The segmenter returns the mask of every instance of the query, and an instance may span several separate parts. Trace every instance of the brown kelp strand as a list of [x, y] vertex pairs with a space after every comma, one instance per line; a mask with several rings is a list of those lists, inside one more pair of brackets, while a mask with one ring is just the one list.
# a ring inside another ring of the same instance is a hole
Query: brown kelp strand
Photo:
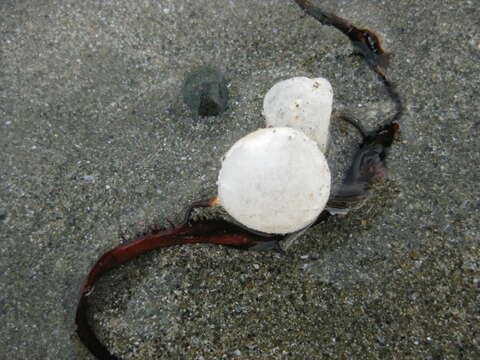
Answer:
[[[332, 26], [346, 35], [350, 40], [354, 48], [358, 50], [368, 64], [379, 77], [386, 89], [388, 95], [395, 105], [395, 113], [376, 130], [368, 134], [357, 121], [343, 115], [339, 117], [348, 122], [356, 128], [362, 136], [363, 140], [356, 154], [341, 186], [331, 196], [327, 204], [327, 210], [332, 214], [344, 214], [353, 209], [361, 207], [367, 198], [368, 191], [374, 179], [385, 176], [386, 172], [385, 164], [388, 151], [394, 140], [400, 131], [399, 121], [404, 111], [402, 99], [395, 86], [386, 76], [386, 69], [389, 65], [390, 55], [383, 50], [379, 37], [373, 32], [367, 29], [358, 27], [349, 21], [329, 12], [323, 11], [319, 5], [309, 0], [294, 0], [306, 14], [314, 18], [324, 25]], [[326, 213], [319, 217], [329, 217]]]
[[363, 55], [367, 63], [379, 74], [384, 75], [385, 71], [389, 64], [389, 54], [385, 52], [381, 46], [379, 38], [375, 33], [367, 29], [358, 27], [349, 22], [349, 21], [329, 12], [323, 10], [315, 3], [309, 0], [294, 0], [306, 13], [314, 18], [324, 25], [332, 26], [348, 36], [351, 41], [353, 46]]
[[223, 245], [245, 250], [259, 245], [263, 242], [277, 241], [271, 238], [266, 239], [245, 229], [224, 220], [212, 220], [190, 221], [189, 216], [191, 209], [197, 207], [199, 203], [194, 203], [188, 210], [186, 217], [188, 221], [174, 228], [143, 237], [131, 242], [117, 247], [107, 252], [95, 263], [83, 283], [80, 290], [80, 299], [76, 314], [77, 333], [80, 339], [90, 351], [94, 355], [99, 359], [116, 359], [98, 339], [87, 319], [88, 297], [97, 279], [107, 271], [139, 255], [149, 251], [170, 246], [199, 243], [209, 243]]
[[357, 27], [349, 21], [329, 12], [322, 10], [319, 5], [309, 0], [294, 0], [305, 13], [317, 20], [323, 25], [332, 26], [346, 35], [350, 40], [354, 48], [358, 50], [368, 64], [380, 78], [385, 86], [389, 96], [396, 105], [396, 113], [385, 123], [398, 122], [403, 113], [403, 105], [402, 100], [394, 85], [386, 76], [386, 70], [389, 65], [391, 55], [383, 50], [379, 37], [372, 31], [368, 29]]

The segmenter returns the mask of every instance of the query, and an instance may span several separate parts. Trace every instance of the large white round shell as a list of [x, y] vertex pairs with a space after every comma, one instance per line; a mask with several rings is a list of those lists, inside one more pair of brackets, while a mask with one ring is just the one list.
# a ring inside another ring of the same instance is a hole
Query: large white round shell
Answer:
[[224, 157], [218, 179], [218, 201], [236, 221], [251, 229], [267, 233], [285, 234], [299, 230], [312, 223], [324, 209], [330, 193], [331, 177], [327, 161], [315, 142], [309, 138], [302, 132], [295, 129], [283, 127], [277, 128], [260, 129], [238, 140], [230, 149]]
[[263, 114], [266, 120], [266, 127], [280, 127], [285, 126], [295, 128], [300, 130], [316, 141], [321, 150], [325, 152], [327, 148], [329, 133], [329, 128], [333, 99], [333, 92], [332, 87], [327, 79], [321, 78], [294, 77], [289, 79], [278, 82], [268, 91], [264, 99], [263, 108]]

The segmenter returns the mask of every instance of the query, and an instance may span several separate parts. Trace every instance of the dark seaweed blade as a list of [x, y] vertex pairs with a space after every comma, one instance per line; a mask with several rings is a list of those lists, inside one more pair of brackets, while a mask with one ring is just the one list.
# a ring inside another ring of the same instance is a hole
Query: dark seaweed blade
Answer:
[[[82, 342], [98, 360], [118, 360], [119, 358], [110, 353], [108, 349], [99, 341], [88, 321], [87, 315], [88, 307], [88, 297], [97, 279], [107, 271], [135, 257], [151, 250], [178, 245], [198, 243], [211, 243], [234, 247], [241, 249], [260, 248], [265, 239], [225, 220], [205, 220], [201, 221], [189, 221], [169, 230], [140, 238], [130, 243], [119, 246], [105, 253], [92, 268], [83, 283], [81, 288], [79, 304], [76, 313], [77, 334]], [[276, 240], [269, 237], [267, 243]]]
[[[346, 20], [336, 15], [323, 10], [316, 4], [309, 0], [294, 0], [304, 11], [324, 25], [332, 26], [348, 36], [353, 45], [365, 59], [367, 63], [381, 79], [391, 100], [395, 103], [396, 109], [395, 114], [376, 130], [368, 134], [364, 130], [359, 123], [345, 116], [340, 117], [350, 123], [359, 131], [363, 138], [363, 142], [355, 155], [351, 165], [342, 184], [329, 199], [326, 208], [329, 214], [345, 214], [351, 210], [361, 207], [368, 197], [368, 191], [375, 178], [385, 176], [386, 170], [385, 163], [388, 151], [400, 129], [398, 122], [403, 114], [403, 102], [393, 83], [387, 78], [385, 72], [389, 62], [389, 55], [383, 49], [377, 35], [368, 29], [358, 27]], [[320, 217], [329, 217], [323, 212]]]
[[391, 125], [392, 131], [388, 131], [383, 127], [374, 133], [366, 136], [363, 143], [355, 155], [351, 165], [341, 186], [331, 195], [326, 206], [327, 211], [333, 215], [338, 214], [346, 214], [351, 210], [360, 208], [368, 198], [368, 191], [376, 179], [385, 177], [386, 173], [385, 161], [387, 152], [393, 141], [396, 133], [397, 123]]
[[332, 26], [339, 30], [343, 33], [348, 36], [351, 41], [353, 46], [363, 55], [367, 63], [380, 75], [384, 75], [389, 63], [389, 54], [382, 49], [378, 36], [370, 30], [363, 28], [359, 28], [348, 21], [329, 12], [323, 10], [316, 4], [309, 0], [294, 0], [306, 13], [314, 18], [324, 25]]
[[[368, 29], [355, 26], [347, 20], [329, 12], [323, 10], [315, 3], [310, 0], [294, 0], [304, 12], [317, 20], [322, 24], [334, 27], [349, 37], [353, 47], [357, 49], [364, 58], [367, 63], [379, 76], [385, 86], [389, 96], [396, 105], [396, 112], [386, 123], [387, 125], [399, 121], [403, 113], [403, 102], [393, 83], [386, 77], [386, 69], [389, 65], [390, 55], [383, 50], [379, 37], [373, 32]], [[398, 132], [398, 128], [395, 130]]]

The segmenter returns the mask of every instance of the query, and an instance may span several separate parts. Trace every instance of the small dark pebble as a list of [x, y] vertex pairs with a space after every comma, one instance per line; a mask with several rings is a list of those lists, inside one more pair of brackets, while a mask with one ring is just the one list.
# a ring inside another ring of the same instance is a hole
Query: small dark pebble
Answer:
[[195, 118], [199, 116], [216, 116], [221, 114], [226, 110], [228, 102], [228, 96], [227, 83], [223, 74], [218, 70], [209, 66], [201, 66], [188, 73], [183, 84], [182, 93], [184, 101], [190, 108], [193, 113]]
[[6, 209], [2, 208], [0, 208], [0, 222], [2, 222], [6, 219], [7, 215], [7, 213]]

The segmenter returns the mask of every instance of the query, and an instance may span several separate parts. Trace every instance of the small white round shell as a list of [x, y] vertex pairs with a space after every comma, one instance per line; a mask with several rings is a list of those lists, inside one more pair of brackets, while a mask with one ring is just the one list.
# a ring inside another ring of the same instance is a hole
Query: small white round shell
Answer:
[[278, 82], [268, 91], [264, 99], [263, 108], [263, 114], [265, 118], [267, 127], [277, 127], [286, 126], [301, 130], [308, 136], [315, 140], [322, 151], [325, 152], [327, 148], [329, 133], [330, 116], [332, 111], [333, 93], [332, 87], [328, 80], [321, 78], [294, 77], [289, 79]]
[[260, 129], [238, 140], [225, 155], [218, 179], [218, 201], [236, 221], [251, 229], [267, 233], [285, 234], [299, 230], [312, 223], [324, 209], [330, 193], [331, 177], [327, 161], [315, 142], [300, 131], [290, 128], [276, 128]]

